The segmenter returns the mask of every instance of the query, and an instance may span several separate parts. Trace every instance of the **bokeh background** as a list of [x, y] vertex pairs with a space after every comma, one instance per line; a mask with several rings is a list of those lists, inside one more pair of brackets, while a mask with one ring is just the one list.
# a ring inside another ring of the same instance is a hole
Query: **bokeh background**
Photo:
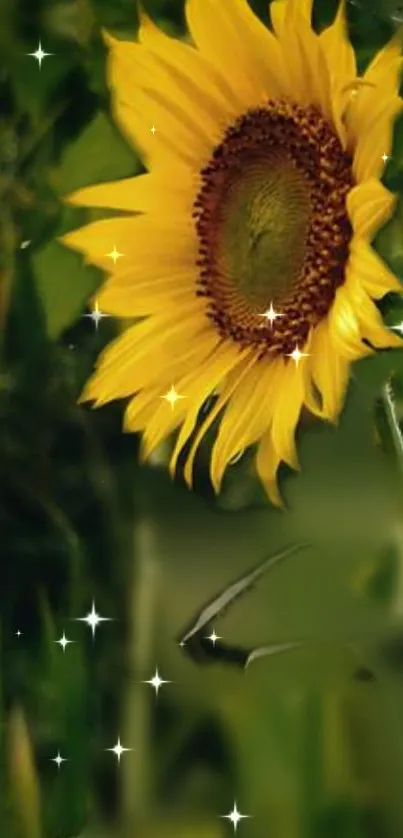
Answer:
[[[138, 464], [138, 438], [121, 433], [124, 404], [112, 404], [94, 412], [76, 402], [101, 348], [119, 332], [120, 325], [105, 317], [97, 328], [85, 314], [103, 275], [57, 243], [59, 235], [101, 214], [63, 205], [63, 196], [82, 186], [139, 174], [143, 165], [111, 121], [102, 28], [121, 38], [135, 38], [137, 22], [135, 0], [0, 0], [0, 838], [223, 838], [234, 833], [230, 822], [221, 818], [237, 803], [240, 812], [252, 816], [238, 826], [239, 835], [251, 838], [399, 838], [403, 833], [403, 463], [398, 421], [402, 413], [403, 352], [384, 352], [354, 368], [346, 406], [337, 430], [305, 419], [299, 433], [302, 473], [281, 472], [281, 484], [289, 512], [271, 509], [256, 485], [249, 452], [230, 467], [221, 496], [215, 499], [208, 480], [209, 437], [198, 458], [194, 493], [167, 476], [168, 440], [145, 467]], [[296, 641], [303, 645], [293, 651], [257, 659], [245, 672], [225, 658], [193, 660], [177, 640], [208, 600], [263, 559], [288, 545], [308, 540], [311, 546], [271, 572], [213, 625], [226, 643], [246, 648]], [[348, 4], [349, 27], [361, 70], [398, 27], [400, 13], [393, 1]], [[377, 249], [403, 280], [403, 231], [400, 197], [396, 216], [377, 237]], [[144, 6], [169, 34], [185, 37], [183, 0], [144, 0]], [[402, 125], [397, 123], [392, 157], [386, 166], [385, 183], [400, 194], [403, 187]], [[315, 25], [320, 28], [332, 21], [337, 4], [330, 0], [315, 3]], [[98, 613], [112, 619], [98, 626], [94, 639], [87, 625], [74, 619], [88, 613], [94, 600]], [[403, 306], [392, 296], [381, 304], [388, 323], [403, 320]], [[166, 681], [157, 695], [146, 682], [157, 670]], [[119, 762], [109, 750], [119, 739], [129, 749]], [[32, 56], [40, 41], [48, 56], [40, 68]], [[264, 20], [268, 18], [265, 0], [251, 4]], [[56, 642], [64, 633], [72, 642], [64, 652]], [[58, 769], [53, 759], [58, 752], [67, 760]]]

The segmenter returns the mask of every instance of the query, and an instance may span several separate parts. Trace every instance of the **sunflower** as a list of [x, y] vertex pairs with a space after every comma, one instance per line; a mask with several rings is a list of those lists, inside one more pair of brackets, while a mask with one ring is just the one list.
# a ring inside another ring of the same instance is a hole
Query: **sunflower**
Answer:
[[[141, 11], [138, 42], [124, 42], [106, 35], [110, 86], [116, 122], [143, 157], [148, 172], [140, 176], [83, 189], [68, 198], [74, 204], [117, 209], [125, 214], [97, 221], [65, 236], [63, 241], [109, 274], [96, 300], [101, 310], [117, 317], [137, 319], [103, 353], [82, 397], [98, 406], [117, 398], [129, 398], [125, 414], [125, 430], [141, 433], [143, 460], [173, 431], [178, 431], [169, 467], [174, 474], [180, 452], [187, 445], [184, 477], [191, 486], [195, 453], [208, 428], [219, 419], [210, 465], [212, 484], [218, 493], [227, 465], [246, 447], [256, 445], [256, 469], [272, 503], [281, 504], [276, 475], [281, 461], [298, 470], [295, 434], [303, 406], [320, 419], [336, 422], [342, 408], [352, 362], [385, 347], [401, 346], [401, 339], [385, 327], [375, 302], [391, 291], [401, 291], [400, 283], [370, 246], [375, 232], [394, 213], [395, 197], [379, 182], [391, 148], [393, 121], [403, 108], [399, 92], [401, 43], [400, 32], [376, 56], [362, 76], [358, 76], [354, 51], [348, 39], [344, 2], [339, 3], [334, 22], [318, 35], [311, 26], [312, 0], [274, 0], [270, 6], [272, 32], [253, 13], [246, 0], [187, 0], [186, 12], [191, 44], [167, 36]], [[213, 392], [217, 398], [210, 412], [200, 411]]]

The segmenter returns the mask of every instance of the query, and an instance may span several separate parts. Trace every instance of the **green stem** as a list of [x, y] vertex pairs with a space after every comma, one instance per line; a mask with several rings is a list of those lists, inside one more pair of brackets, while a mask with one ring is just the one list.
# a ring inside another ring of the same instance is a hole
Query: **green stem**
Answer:
[[125, 695], [125, 705], [123, 709], [123, 745], [134, 749], [122, 760], [122, 821], [133, 828], [147, 816], [150, 808], [152, 789], [150, 757], [150, 729], [151, 725], [150, 700], [153, 696], [151, 690], [141, 681], [152, 676], [151, 670], [155, 664], [152, 660], [153, 639], [156, 605], [156, 587], [157, 567], [155, 559], [153, 524], [145, 517], [137, 525], [134, 536], [134, 553], [136, 561], [129, 594], [129, 646], [128, 655], [129, 681]]

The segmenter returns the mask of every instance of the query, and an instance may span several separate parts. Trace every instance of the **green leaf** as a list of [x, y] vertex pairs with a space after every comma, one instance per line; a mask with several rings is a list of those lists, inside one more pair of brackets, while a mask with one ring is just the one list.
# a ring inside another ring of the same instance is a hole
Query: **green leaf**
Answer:
[[32, 261], [38, 294], [41, 300], [46, 319], [46, 326], [48, 335], [51, 339], [55, 339], [72, 323], [78, 318], [88, 300], [95, 292], [100, 282], [101, 274], [96, 268], [84, 264], [81, 255], [71, 251], [55, 241], [45, 246], [42, 250], [33, 255]]
[[140, 171], [140, 163], [135, 153], [124, 140], [117, 128], [104, 112], [99, 112], [93, 120], [76, 141], [67, 148], [59, 167], [53, 170], [51, 178], [53, 186], [59, 195], [66, 195], [78, 189], [94, 184], [134, 175]]

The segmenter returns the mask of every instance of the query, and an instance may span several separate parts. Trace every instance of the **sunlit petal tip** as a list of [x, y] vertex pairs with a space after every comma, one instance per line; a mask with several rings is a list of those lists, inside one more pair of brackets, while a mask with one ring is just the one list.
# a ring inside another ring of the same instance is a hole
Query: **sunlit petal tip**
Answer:
[[286, 505], [284, 499], [281, 494], [278, 485], [277, 478], [273, 481], [263, 483], [264, 488], [271, 503], [280, 510], [285, 511], [286, 509]]
[[211, 471], [210, 473], [210, 477], [212, 485], [216, 494], [218, 495], [220, 493], [222, 485], [223, 479], [223, 474], [216, 474]]
[[139, 461], [140, 465], [144, 465], [146, 462], [151, 453], [149, 449], [149, 446], [144, 437], [143, 437], [140, 444], [139, 453]]
[[96, 398], [95, 394], [93, 393], [93, 389], [90, 381], [85, 387], [79, 397], [77, 401], [78, 404], [82, 404], [90, 402], [90, 401], [95, 402]]
[[137, 0], [137, 8], [139, 23], [139, 28], [138, 33], [139, 41], [142, 42], [143, 38], [149, 33], [161, 34], [161, 31], [148, 14], [139, 0]]
[[105, 28], [101, 28], [101, 33], [104, 44], [109, 48], [107, 49], [112, 50], [119, 47], [120, 41], [119, 39], [111, 35]]
[[78, 252], [85, 256], [87, 252], [87, 241], [85, 233], [83, 232], [85, 228], [80, 228], [80, 229], [71, 231], [61, 236], [57, 237], [56, 241], [62, 245]]
[[188, 488], [192, 491], [194, 480], [194, 458], [188, 458], [185, 464], [183, 471], [183, 477]]

